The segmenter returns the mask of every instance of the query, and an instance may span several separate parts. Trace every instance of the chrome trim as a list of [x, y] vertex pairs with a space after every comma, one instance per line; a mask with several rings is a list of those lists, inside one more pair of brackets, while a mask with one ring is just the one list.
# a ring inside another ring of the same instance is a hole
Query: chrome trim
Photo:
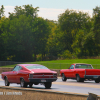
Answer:
[[87, 76], [100, 76], [100, 75], [84, 75]]
[[58, 79], [56, 78], [27, 78], [30, 79]]
[[54, 76], [52, 75], [46, 75], [42, 74], [44, 75], [32, 75], [35, 76]]

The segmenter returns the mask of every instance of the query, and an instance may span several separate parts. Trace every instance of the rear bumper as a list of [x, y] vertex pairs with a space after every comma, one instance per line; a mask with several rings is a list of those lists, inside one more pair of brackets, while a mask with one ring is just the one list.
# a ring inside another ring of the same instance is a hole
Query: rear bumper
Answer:
[[100, 79], [100, 75], [85, 75], [84, 78], [87, 79]]
[[49, 78], [51, 79], [47, 78], [49, 79], [43, 78], [44, 79], [40, 78], [42, 79], [37, 79], [29, 78], [29, 81], [34, 83], [35, 82], [41, 83], [48, 82], [52, 82], [57, 80], [57, 78]]

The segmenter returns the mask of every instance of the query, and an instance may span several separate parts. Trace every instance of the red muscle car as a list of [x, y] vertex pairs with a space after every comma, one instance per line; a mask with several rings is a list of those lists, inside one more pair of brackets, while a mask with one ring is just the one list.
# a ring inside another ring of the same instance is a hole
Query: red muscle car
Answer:
[[57, 80], [57, 72], [53, 71], [52, 71], [46, 67], [42, 65], [36, 64], [17, 64], [12, 71], [6, 72], [2, 72], [1, 76], [4, 81], [5, 79], [5, 86], [9, 86], [11, 82], [12, 83], [16, 83], [21, 85], [21, 87], [27, 87], [28, 84], [30, 88], [31, 86], [32, 88], [33, 83], [34, 85], [38, 85], [40, 83], [44, 85], [46, 89], [47, 88], [50, 88], [52, 84], [52, 82]]
[[66, 81], [68, 79], [76, 79], [78, 83], [79, 82], [84, 82], [84, 80], [87, 80], [85, 79], [90, 80], [95, 80], [96, 83], [99, 83], [100, 81], [100, 69], [93, 69], [92, 65], [90, 64], [85, 64], [77, 63], [79, 64], [74, 63], [76, 64], [70, 64], [72, 65], [68, 68], [70, 69], [64, 69], [60, 70], [60, 74], [62, 78], [62, 81]]

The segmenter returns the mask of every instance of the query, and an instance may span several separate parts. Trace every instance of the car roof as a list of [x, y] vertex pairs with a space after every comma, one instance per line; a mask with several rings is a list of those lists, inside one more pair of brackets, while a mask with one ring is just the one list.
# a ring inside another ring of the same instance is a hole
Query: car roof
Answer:
[[92, 64], [80, 63], [72, 63], [75, 64], [83, 64], [90, 65]]
[[[41, 64], [39, 64], [18, 64], [16, 65], [23, 66], [36, 66]], [[42, 66], [43, 65], [41, 65], [41, 66]]]

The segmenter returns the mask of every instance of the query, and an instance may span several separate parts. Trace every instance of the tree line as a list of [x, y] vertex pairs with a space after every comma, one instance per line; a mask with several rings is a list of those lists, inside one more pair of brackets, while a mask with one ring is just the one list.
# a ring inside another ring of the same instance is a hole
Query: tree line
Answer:
[[38, 7], [35, 8], [31, 5], [15, 6], [14, 11], [13, 13], [9, 12], [9, 17], [4, 16], [4, 6], [2, 5], [0, 9], [0, 61], [8, 60], [15, 61], [22, 61], [20, 62], [32, 61], [51, 60], [61, 58], [59, 59], [64, 59], [68, 58], [72, 59], [73, 58], [79, 58], [85, 56], [90, 56], [88, 57], [95, 56], [99, 56], [100, 54], [100, 7], [96, 6], [93, 10], [93, 15], [91, 18], [88, 13], [85, 13], [81, 11], [77, 12], [78, 11], [66, 9], [66, 11], [58, 16], [58, 21], [51, 20], [42, 18], [43, 17], [38, 17], [38, 11], [39, 13]]

